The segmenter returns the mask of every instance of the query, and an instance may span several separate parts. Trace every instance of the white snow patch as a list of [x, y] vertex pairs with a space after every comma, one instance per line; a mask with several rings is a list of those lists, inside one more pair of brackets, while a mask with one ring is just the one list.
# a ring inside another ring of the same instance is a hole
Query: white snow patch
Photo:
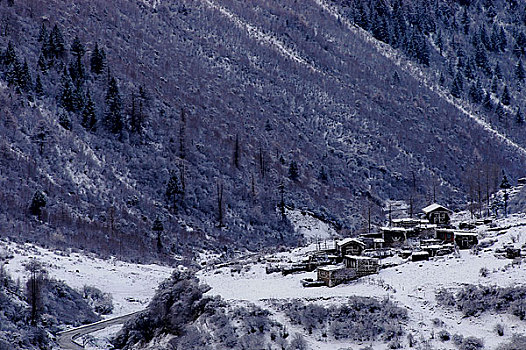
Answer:
[[302, 234], [305, 238], [316, 241], [333, 239], [340, 236], [331, 225], [316, 218], [308, 212], [297, 209], [293, 210], [287, 210], [286, 215], [293, 225], [296, 232]]

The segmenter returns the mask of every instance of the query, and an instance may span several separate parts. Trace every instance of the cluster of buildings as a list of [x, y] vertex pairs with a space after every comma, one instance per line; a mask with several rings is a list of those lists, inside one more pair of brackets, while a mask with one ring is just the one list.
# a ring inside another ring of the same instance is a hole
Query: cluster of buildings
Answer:
[[[378, 232], [365, 234], [355, 238], [347, 238], [337, 242], [334, 246], [328, 249], [321, 249], [310, 254], [303, 263], [294, 265], [281, 270], [285, 274], [302, 270], [317, 271], [317, 281], [311, 280], [304, 280], [302, 284], [306, 287], [324, 285], [331, 287], [364, 276], [377, 273], [380, 268], [380, 259], [391, 256], [397, 251], [402, 258], [409, 258], [413, 261], [427, 260], [431, 257], [449, 254], [456, 249], [469, 249], [478, 243], [477, 233], [464, 229], [456, 229], [451, 224], [451, 218], [452, 211], [441, 205], [435, 203], [422, 209], [422, 218], [405, 218], [392, 220], [389, 226], [379, 228]], [[469, 230], [475, 226], [468, 226]]]

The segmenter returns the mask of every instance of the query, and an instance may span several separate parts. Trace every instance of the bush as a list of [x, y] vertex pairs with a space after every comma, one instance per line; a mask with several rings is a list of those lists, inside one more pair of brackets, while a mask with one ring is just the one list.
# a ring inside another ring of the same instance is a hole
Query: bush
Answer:
[[463, 342], [464, 338], [462, 335], [458, 334], [454, 334], [452, 338], [453, 342], [456, 346], [460, 347]]
[[351, 297], [348, 303], [340, 306], [333, 306], [326, 308], [322, 306], [313, 304], [307, 304], [298, 300], [277, 306], [284, 310], [286, 314], [290, 319], [292, 323], [301, 325], [310, 332], [317, 330], [321, 332], [328, 328], [330, 334], [336, 339], [350, 339], [358, 341], [367, 341], [379, 338], [386, 342], [396, 340], [404, 334], [400, 321], [407, 319], [407, 311], [395, 305], [388, 299], [380, 301], [373, 298], [357, 297]]
[[451, 338], [450, 334], [449, 332], [445, 330], [441, 330], [438, 334], [438, 339], [443, 342], [449, 341]]
[[443, 289], [438, 291], [436, 295], [436, 299], [439, 304], [449, 307], [454, 307], [461, 311], [465, 316], [475, 316], [487, 311], [508, 312], [518, 317], [522, 320], [526, 318], [526, 287], [523, 286], [513, 287], [479, 286], [469, 285], [459, 290], [455, 295], [449, 291]]
[[504, 326], [500, 323], [495, 326], [495, 331], [499, 336], [503, 336], [504, 334]]
[[83, 291], [83, 298], [87, 300], [88, 303], [94, 310], [96, 312], [103, 315], [109, 314], [113, 311], [114, 305], [113, 307], [112, 296], [108, 293], [104, 293], [99, 289], [95, 287], [91, 286], [84, 286]]
[[510, 342], [503, 344], [499, 345], [496, 350], [511, 350], [526, 349], [526, 336], [520, 335], [513, 335], [510, 341]]
[[474, 337], [466, 337], [468, 338], [464, 338], [460, 346], [459, 345], [459, 350], [479, 350], [484, 348], [484, 345], [482, 340], [478, 338]]

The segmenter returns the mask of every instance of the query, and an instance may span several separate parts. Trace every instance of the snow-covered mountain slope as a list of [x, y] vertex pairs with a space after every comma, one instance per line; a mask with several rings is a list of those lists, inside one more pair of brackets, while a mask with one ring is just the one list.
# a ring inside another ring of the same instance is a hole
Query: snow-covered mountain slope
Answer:
[[[364, 228], [364, 207], [372, 205], [377, 212], [387, 200], [407, 200], [413, 191], [415, 206], [428, 203], [435, 188], [443, 203], [454, 208], [462, 204], [475, 168], [492, 178], [504, 168], [513, 179], [521, 176], [526, 162], [522, 141], [460, 111], [458, 104], [426, 78], [435, 73], [394, 51], [354, 25], [337, 3], [318, 0], [252, 2], [229, 0], [144, 1], [122, 0], [71, 4], [55, 0], [51, 1], [0, 3], [1, 17], [10, 19], [12, 29], [0, 38], [3, 52], [10, 40], [20, 64], [26, 60], [32, 80], [40, 76], [43, 92], [37, 99], [32, 88], [19, 96], [4, 80], [0, 94], [4, 108], [1, 127], [0, 164], [0, 223], [7, 234], [64, 248], [70, 246], [133, 259], [170, 260], [174, 254], [191, 256], [196, 246], [210, 250], [238, 249], [295, 244], [299, 239], [274, 210], [281, 197], [287, 206], [308, 210], [346, 230]], [[94, 100], [97, 130], [85, 130], [80, 110], [66, 113], [71, 125], [64, 128], [63, 67], [74, 63], [69, 49], [76, 36], [84, 46], [84, 93], [89, 89]], [[38, 66], [42, 45], [38, 40], [42, 23], [48, 32], [56, 25], [61, 31], [67, 53], [56, 66]], [[108, 71], [115, 77], [121, 93], [124, 130], [116, 135], [107, 128]], [[140, 135], [131, 130], [131, 115], [138, 95], [144, 96], [144, 130]], [[106, 50], [105, 74], [92, 73], [90, 66], [95, 43]], [[38, 219], [27, 210], [36, 191], [45, 192], [48, 202]], [[175, 203], [167, 198], [167, 184], [174, 175], [180, 186]], [[158, 235], [152, 229], [158, 216], [165, 230]]]

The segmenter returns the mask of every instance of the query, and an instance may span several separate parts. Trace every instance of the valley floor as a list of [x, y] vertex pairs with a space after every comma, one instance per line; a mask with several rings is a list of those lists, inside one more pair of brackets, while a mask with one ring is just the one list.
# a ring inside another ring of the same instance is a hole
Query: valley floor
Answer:
[[[512, 242], [518, 247], [526, 242], [526, 215], [515, 215], [505, 219], [498, 220], [495, 225], [504, 229], [498, 230], [483, 226], [478, 229], [480, 235], [484, 240], [495, 239], [496, 243], [477, 254], [465, 249], [457, 253], [421, 262], [407, 262], [399, 260], [400, 265], [381, 270], [379, 274], [362, 278], [353, 282], [334, 287], [302, 288], [300, 281], [305, 278], [316, 278], [316, 272], [307, 272], [284, 276], [279, 273], [265, 274], [265, 262], [247, 262], [238, 274], [230, 266], [200, 271], [199, 276], [202, 281], [213, 288], [207, 293], [211, 295], [219, 295], [230, 301], [241, 303], [251, 302], [270, 310], [279, 321], [286, 324], [287, 320], [281, 312], [273, 308], [273, 300], [288, 300], [298, 298], [314, 303], [333, 304], [345, 303], [347, 296], [371, 296], [379, 298], [389, 298], [409, 310], [409, 320], [404, 328], [420, 342], [426, 341], [435, 349], [457, 349], [452, 342], [441, 342], [436, 335], [440, 330], [447, 330], [451, 335], [460, 334], [465, 337], [474, 336], [483, 339], [486, 349], [494, 349], [497, 345], [506, 341], [515, 333], [526, 334], [526, 323], [509, 314], [496, 314], [487, 312], [477, 317], [465, 317], [459, 311], [449, 310], [438, 305], [435, 299], [436, 291], [442, 288], [457, 289], [466, 284], [483, 285], [512, 286], [523, 283], [526, 279], [526, 265], [512, 265], [512, 260], [495, 256], [495, 249]], [[370, 345], [375, 349], [387, 348], [385, 344], [379, 343], [368, 344], [364, 343], [335, 342], [314, 333], [310, 335], [298, 326], [289, 323], [288, 327], [299, 330], [313, 349], [358, 348]], [[316, 250], [315, 244], [309, 247], [297, 249], [289, 254], [277, 254], [272, 258], [285, 258], [293, 261], [301, 258], [307, 250]], [[504, 336], [499, 337], [494, 330], [497, 324], [502, 324], [505, 329]], [[481, 276], [480, 272], [483, 267], [490, 271], [486, 277]]]
[[[369, 345], [376, 349], [387, 349], [387, 345], [381, 342], [369, 343], [354, 343], [346, 341], [337, 341], [314, 332], [310, 334], [299, 325], [292, 324], [275, 302], [296, 299], [325, 305], [345, 303], [349, 296], [370, 296], [378, 298], [389, 298], [407, 309], [409, 318], [404, 327], [407, 333], [411, 333], [419, 344], [428, 343], [434, 349], [457, 349], [452, 341], [442, 342], [437, 337], [438, 331], [445, 330], [452, 335], [475, 336], [484, 340], [485, 349], [495, 349], [497, 345], [507, 341], [514, 334], [526, 334], [526, 323], [509, 314], [484, 313], [477, 317], [464, 317], [462, 313], [439, 306], [435, 299], [436, 291], [443, 288], [456, 290], [466, 284], [483, 285], [512, 286], [523, 283], [526, 279], [526, 265], [514, 264], [508, 259], [496, 255], [495, 250], [511, 243], [518, 247], [526, 243], [526, 213], [495, 221], [492, 226], [481, 226], [477, 229], [482, 241], [495, 240], [494, 244], [476, 254], [467, 250], [421, 262], [409, 262], [396, 258], [390, 258], [397, 266], [382, 269], [379, 274], [361, 278], [348, 284], [333, 287], [303, 288], [300, 281], [305, 278], [317, 279], [314, 271], [283, 276], [279, 273], [265, 274], [266, 259], [298, 261], [308, 252], [316, 249], [316, 244], [286, 252], [265, 257], [254, 255], [227, 265], [213, 264], [214, 255], [202, 254], [200, 258], [209, 263], [197, 274], [201, 281], [211, 287], [208, 295], [219, 295], [233, 304], [255, 304], [270, 311], [274, 319], [285, 325], [293, 333], [302, 333], [311, 349], [360, 349]], [[146, 307], [160, 282], [171, 275], [172, 269], [165, 266], [132, 264], [111, 259], [103, 260], [87, 254], [56, 252], [29, 244], [22, 245], [7, 241], [0, 241], [0, 252], [8, 256], [6, 268], [13, 278], [24, 282], [28, 275], [24, 266], [32, 257], [42, 262], [51, 277], [58, 279], [79, 290], [85, 285], [95, 286], [104, 292], [112, 294], [115, 308], [109, 318], [140, 310]], [[119, 325], [92, 334], [84, 339], [88, 342], [87, 349], [105, 349], [108, 343], [107, 339], [119, 330]], [[303, 223], [302, 229], [312, 238], [333, 238], [334, 233], [324, 235], [319, 225], [311, 220], [309, 224]], [[494, 329], [497, 324], [504, 325], [504, 336], [498, 336]], [[485, 276], [480, 274], [482, 267], [490, 272]], [[316, 231], [316, 236], [309, 232], [310, 228]], [[405, 337], [402, 344], [407, 348], [407, 341]]]

